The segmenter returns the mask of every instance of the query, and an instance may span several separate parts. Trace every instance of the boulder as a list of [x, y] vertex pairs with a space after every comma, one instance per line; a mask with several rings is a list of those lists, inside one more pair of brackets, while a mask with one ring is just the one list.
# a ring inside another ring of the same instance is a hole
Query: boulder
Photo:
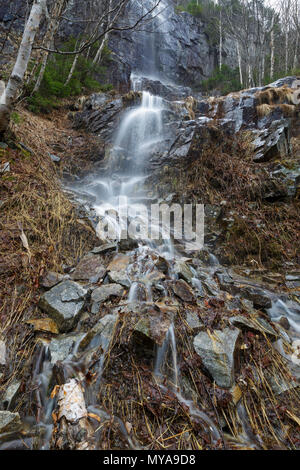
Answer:
[[60, 332], [70, 331], [75, 326], [79, 319], [84, 306], [85, 301], [88, 291], [78, 284], [72, 281], [68, 280], [57, 285], [41, 296], [39, 303], [39, 305], [56, 323]]
[[215, 330], [211, 333], [201, 332], [194, 338], [194, 348], [196, 352], [200, 357], [204, 365], [209, 372], [216, 383], [220, 387], [229, 388], [233, 385], [234, 379], [234, 358], [236, 349], [236, 345], [240, 332], [237, 328], [232, 329], [226, 328], [223, 330]]
[[195, 302], [195, 299], [193, 291], [189, 285], [183, 280], [173, 281], [172, 286], [175, 295], [179, 297], [182, 300], [186, 302]]
[[118, 314], [108, 314], [99, 320], [99, 321], [83, 338], [80, 343], [79, 350], [84, 350], [92, 342], [94, 338], [101, 336], [101, 342], [103, 346], [108, 345], [112, 337], [116, 323], [118, 320]]
[[105, 267], [103, 265], [103, 261], [101, 257], [93, 254], [88, 254], [82, 258], [72, 274], [71, 277], [74, 280], [85, 280], [96, 283], [100, 279], [105, 277], [106, 271]]
[[76, 348], [76, 346], [81, 340], [84, 336], [84, 332], [80, 334], [76, 334], [62, 335], [54, 339], [52, 339], [48, 346], [49, 347], [50, 355], [51, 359], [50, 360], [52, 364], [54, 364], [59, 361], [65, 361], [68, 357]]
[[50, 271], [48, 271], [45, 276], [44, 276], [40, 282], [40, 285], [45, 288], [49, 288], [53, 287], [60, 282], [69, 278], [69, 276], [54, 272]]
[[278, 338], [278, 334], [272, 327], [264, 318], [252, 315], [248, 317], [244, 317], [240, 315], [230, 318], [230, 323], [235, 326], [241, 329], [246, 329], [264, 334], [270, 337], [274, 340]]
[[20, 430], [21, 424], [19, 413], [14, 413], [7, 411], [0, 411], [0, 434], [11, 432], [16, 432]]
[[164, 340], [168, 332], [172, 322], [173, 316], [171, 312], [163, 311], [155, 305], [146, 305], [141, 307], [140, 316], [137, 320], [133, 328], [134, 334], [134, 338], [138, 341], [144, 342], [143, 338], [148, 340], [148, 342], [154, 345], [162, 346]]
[[100, 304], [114, 297], [120, 297], [123, 295], [124, 291], [124, 287], [123, 286], [119, 284], [114, 283], [112, 284], [106, 284], [101, 286], [97, 288], [93, 291], [91, 296], [92, 304], [92, 313], [98, 313]]

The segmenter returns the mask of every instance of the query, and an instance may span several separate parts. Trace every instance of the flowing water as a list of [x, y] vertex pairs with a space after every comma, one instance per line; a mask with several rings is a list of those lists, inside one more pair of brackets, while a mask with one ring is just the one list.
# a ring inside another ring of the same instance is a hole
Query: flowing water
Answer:
[[[140, 89], [141, 76], [149, 75], [157, 77], [163, 82], [164, 77], [159, 76], [155, 44], [155, 35], [153, 35], [149, 47], [144, 43], [145, 56], [149, 54], [148, 61], [145, 60], [144, 69], [136, 71], [132, 76], [132, 89], [137, 92], [141, 92], [141, 103], [125, 112], [121, 120], [110, 155], [109, 166], [106, 176], [96, 174], [89, 178], [88, 183], [84, 182], [79, 188], [94, 199], [93, 207], [100, 221], [97, 227], [97, 233], [102, 238], [104, 229], [107, 225], [113, 233], [116, 240], [120, 239], [128, 223], [128, 212], [134, 214], [141, 201], [147, 202], [148, 196], [143, 184], [147, 176], [145, 172], [145, 164], [156, 146], [164, 140], [164, 111], [166, 104], [161, 97], [152, 95], [147, 91]], [[220, 433], [210, 417], [192, 401], [186, 398], [182, 389], [174, 323], [172, 323], [161, 346], [157, 348], [153, 368], [153, 374], [161, 390], [169, 389], [176, 395], [178, 402], [188, 408], [191, 416], [200, 420], [209, 433], [214, 443], [220, 440]], [[177, 275], [172, 269], [172, 260], [178, 256], [171, 238], [163, 237], [160, 243], [141, 237], [136, 253], [136, 263], [128, 267], [128, 277], [131, 283], [128, 294], [127, 303], [132, 304], [153, 302], [150, 278], [154, 268], [153, 257], [163, 255], [169, 263], [168, 274], [171, 279], [176, 279]], [[50, 360], [48, 346], [43, 346], [36, 361], [33, 381], [36, 386], [36, 400], [40, 407], [37, 425], [41, 432], [40, 448], [47, 450], [52, 430], [52, 416], [54, 401], [49, 395], [50, 382], [53, 371], [53, 365]], [[94, 350], [101, 348], [102, 353], [97, 366], [97, 380], [88, 390], [85, 397], [88, 409], [96, 414], [100, 412], [97, 403], [97, 395], [101, 382], [104, 362], [109, 342], [105, 336], [99, 335], [92, 340], [83, 354], [78, 354], [79, 341], [74, 343], [74, 347], [66, 360], [62, 362], [61, 367], [66, 378], [74, 377], [81, 378], [82, 373]], [[299, 333], [300, 329], [297, 313], [283, 301], [277, 298], [268, 313], [276, 321], [283, 313], [287, 315], [292, 327]], [[192, 281], [193, 286], [201, 293], [202, 285], [194, 269]], [[121, 420], [120, 425], [131, 448], [138, 448], [137, 444], [130, 438]], [[166, 25], [167, 17], [164, 13], [156, 20], [162, 24], [161, 28], [165, 35], [168, 31]], [[219, 266], [217, 258], [210, 253], [209, 264], [213, 270]], [[243, 424], [245, 421], [244, 412], [241, 407], [239, 411]], [[244, 431], [246, 437], [250, 442], [249, 432]], [[151, 227], [157, 230], [163, 231], [162, 227]]]

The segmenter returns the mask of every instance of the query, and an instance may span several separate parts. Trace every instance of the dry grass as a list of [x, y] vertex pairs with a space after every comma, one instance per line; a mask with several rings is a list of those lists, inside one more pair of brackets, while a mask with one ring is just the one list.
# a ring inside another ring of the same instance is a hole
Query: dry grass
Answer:
[[22, 322], [35, 313], [38, 296], [39, 278], [48, 270], [62, 271], [63, 264], [72, 265], [97, 242], [92, 227], [86, 222], [77, 218], [76, 210], [62, 191], [57, 171], [48, 154], [52, 149], [53, 142], [64, 132], [56, 127], [55, 121], [46, 121], [23, 111], [21, 112], [22, 122], [13, 127], [17, 143], [21, 141], [32, 149], [31, 153], [20, 147], [16, 149], [10, 148], [1, 153], [0, 162], [9, 161], [11, 171], [0, 176], [0, 199], [5, 204], [1, 207], [0, 218], [0, 335], [4, 337], [8, 348], [9, 365], [3, 378], [6, 386], [21, 369], [31, 353], [33, 344], [30, 329]]

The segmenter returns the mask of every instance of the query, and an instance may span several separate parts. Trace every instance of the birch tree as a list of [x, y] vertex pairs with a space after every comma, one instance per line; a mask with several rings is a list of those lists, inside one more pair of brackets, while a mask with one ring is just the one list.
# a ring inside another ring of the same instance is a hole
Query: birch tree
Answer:
[[6, 86], [0, 98], [0, 133], [3, 133], [7, 129], [9, 122], [13, 104], [17, 97], [19, 88], [20, 88], [23, 82], [25, 73], [31, 56], [32, 49], [36, 35], [38, 31], [43, 15], [49, 16], [48, 15], [46, 0], [35, 0], [32, 6], [29, 17], [26, 23], [21, 43], [13, 70]]

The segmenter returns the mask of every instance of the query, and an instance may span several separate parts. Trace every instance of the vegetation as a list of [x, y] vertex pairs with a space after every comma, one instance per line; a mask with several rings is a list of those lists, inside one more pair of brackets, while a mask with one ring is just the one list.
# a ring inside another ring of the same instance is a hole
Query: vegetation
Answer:
[[233, 91], [237, 91], [241, 89], [241, 85], [239, 79], [239, 74], [238, 69], [232, 70], [228, 65], [222, 65], [221, 70], [218, 68], [215, 69], [211, 77], [201, 83], [201, 90], [208, 92], [214, 90], [218, 90], [223, 96]]
[[[49, 113], [52, 109], [57, 107], [59, 99], [77, 96], [89, 92], [107, 91], [113, 87], [106, 82], [106, 76], [107, 66], [110, 60], [110, 50], [105, 45], [103, 52], [101, 65], [93, 64], [92, 60], [82, 55], [78, 57], [77, 64], [70, 81], [66, 84], [67, 79], [74, 60], [74, 56], [66, 56], [58, 54], [53, 54], [48, 61], [40, 88], [37, 93], [32, 93], [35, 81], [34, 78], [28, 85], [25, 93], [30, 95], [27, 99], [28, 109], [35, 113]], [[72, 38], [63, 45], [62, 50], [71, 50], [75, 48], [76, 40]], [[39, 74], [40, 66], [34, 77]], [[96, 43], [95, 48], [100, 47]]]

